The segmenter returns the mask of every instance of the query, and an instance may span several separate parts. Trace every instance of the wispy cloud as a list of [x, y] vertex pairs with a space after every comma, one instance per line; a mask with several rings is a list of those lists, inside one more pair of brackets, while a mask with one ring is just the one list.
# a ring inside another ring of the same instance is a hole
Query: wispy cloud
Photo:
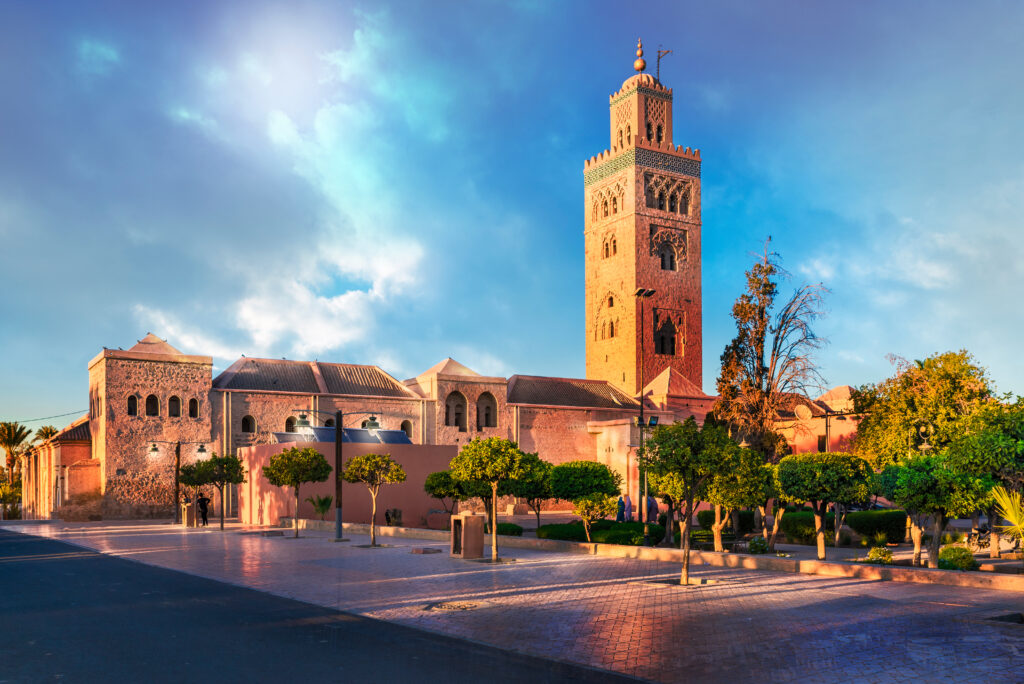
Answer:
[[95, 39], [84, 38], [78, 41], [76, 52], [76, 66], [79, 73], [87, 77], [96, 77], [105, 76], [112, 72], [121, 62], [121, 56], [119, 50], [112, 44]]

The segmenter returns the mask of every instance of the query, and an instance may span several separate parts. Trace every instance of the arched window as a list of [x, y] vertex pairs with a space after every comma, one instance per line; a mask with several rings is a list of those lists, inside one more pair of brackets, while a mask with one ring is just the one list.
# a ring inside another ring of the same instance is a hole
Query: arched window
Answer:
[[658, 124], [657, 128], [656, 139], [659, 144], [663, 141], [663, 128], [661, 124]]
[[199, 418], [199, 407], [198, 402], [195, 398], [189, 399], [188, 409], [188, 413], [190, 418]]
[[609, 323], [609, 338], [614, 338], [615, 336], [615, 322], [613, 321]]
[[689, 198], [688, 194], [681, 194], [680, 200], [679, 213], [685, 215], [689, 215], [690, 211], [690, 205]]
[[676, 264], [675, 253], [672, 247], [667, 244], [663, 244], [659, 249], [659, 254], [662, 270], [676, 271]]
[[646, 122], [646, 134], [648, 142], [653, 141], [653, 135], [652, 126], [650, 122]]
[[608, 258], [610, 255], [610, 250], [609, 243], [606, 241], [603, 246], [603, 254], [604, 258]]
[[176, 396], [172, 396], [168, 401], [168, 413], [169, 417], [181, 417], [181, 402], [180, 398]]
[[616, 254], [617, 250], [617, 244], [615, 238], [612, 238], [611, 243], [611, 251], [613, 255]]
[[488, 392], [484, 392], [478, 397], [477, 404], [477, 429], [497, 427], [497, 403], [493, 395]]
[[675, 355], [676, 349], [676, 330], [671, 320], [667, 320], [659, 327], [655, 333], [655, 350], [657, 354], [668, 355]]
[[293, 417], [288, 417], [285, 422], [285, 432], [293, 433], [296, 432], [296, 419]]
[[627, 124], [626, 129], [626, 140], [627, 144], [631, 144], [631, 130], [630, 125]]
[[146, 414], [148, 416], [159, 416], [159, 403], [157, 397], [151, 394], [147, 396], [145, 404]]
[[605, 217], [605, 218], [609, 216], [609, 208], [608, 201], [604, 199], [602, 206], [603, 217]]
[[617, 198], [612, 196], [611, 205], [612, 214], [616, 214], [617, 212], [618, 207], [617, 202]]
[[623, 147], [623, 131], [620, 129], [618, 132], [618, 147]]
[[672, 193], [669, 198], [669, 202], [668, 209], [671, 212], [675, 213], [677, 210], [678, 202], [676, 193]]
[[411, 441], [412, 438], [412, 433], [413, 427], [411, 421], [407, 420], [403, 420], [401, 424], [401, 429]]
[[614, 298], [613, 296], [609, 296], [607, 302], [607, 306], [610, 308], [614, 307]]
[[138, 416], [138, 399], [134, 396], [129, 396], [127, 402], [127, 415], [132, 416]]
[[[244, 433], [256, 433], [256, 423], [254, 418], [250, 415], [247, 415], [242, 418], [241, 425], [241, 431]], [[293, 432], [294, 430], [294, 419], [288, 419], [292, 421], [292, 429], [289, 430], [287, 426], [288, 424], [286, 420], [286, 431]]]
[[666, 206], [666, 195], [664, 191], [660, 191], [657, 197], [657, 208], [660, 210], [665, 210]]
[[460, 432], [464, 432], [467, 430], [466, 423], [466, 411], [467, 403], [465, 398], [459, 391], [453, 391], [447, 396], [445, 407], [445, 425], [458, 427]]
[[335, 427], [335, 420], [333, 419], [326, 419], [324, 422], [324, 426], [327, 427]]

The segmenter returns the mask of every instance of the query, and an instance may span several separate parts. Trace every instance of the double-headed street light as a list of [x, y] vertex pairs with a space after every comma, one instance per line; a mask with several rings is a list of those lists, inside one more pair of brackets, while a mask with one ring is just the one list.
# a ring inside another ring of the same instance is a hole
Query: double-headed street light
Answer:
[[375, 430], [381, 428], [374, 415], [363, 411], [346, 413], [339, 411], [331, 412], [307, 409], [296, 409], [299, 414], [299, 419], [296, 423], [296, 428], [310, 428], [311, 424], [307, 417], [308, 412], [334, 416], [335, 438], [335, 536], [332, 541], [338, 542], [349, 541], [343, 538], [342, 511], [342, 479], [341, 475], [343, 460], [343, 426], [342, 421], [345, 416], [360, 415], [370, 415], [365, 428], [371, 430]]
[[[645, 288], [637, 288], [634, 294], [640, 305], [640, 335], [639, 378], [640, 398], [639, 417], [637, 423], [640, 428], [641, 435], [641, 452], [643, 451], [644, 439], [644, 429], [646, 425], [644, 418], [644, 343], [646, 335], [645, 326], [644, 303], [646, 299], [656, 294], [656, 290]], [[647, 475], [646, 468], [643, 468], [643, 497], [640, 510], [643, 514], [644, 526], [644, 546], [650, 546], [649, 527], [649, 517]], [[651, 424], [652, 428], [657, 422], [657, 418], [653, 416]]]
[[149, 450], [149, 454], [159, 454], [159, 449], [156, 443], [171, 444], [175, 445], [174, 495], [174, 523], [179, 525], [181, 521], [180, 500], [180, 485], [179, 481], [181, 462], [181, 448], [182, 444], [199, 444], [197, 451], [198, 454], [206, 454], [205, 442], [154, 440]]

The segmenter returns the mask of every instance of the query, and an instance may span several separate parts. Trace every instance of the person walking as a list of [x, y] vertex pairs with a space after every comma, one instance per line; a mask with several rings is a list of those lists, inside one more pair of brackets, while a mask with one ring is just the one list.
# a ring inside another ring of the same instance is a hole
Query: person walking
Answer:
[[653, 495], [649, 495], [647, 499], [647, 522], [656, 523], [658, 519], [658, 514], [659, 508], [656, 500]]
[[197, 503], [201, 517], [202, 525], [204, 527], [208, 526], [208, 506], [210, 502], [210, 499], [206, 497], [204, 493], [200, 491]]
[[627, 493], [624, 498], [624, 517], [626, 522], [632, 522], [632, 503], [629, 495]]
[[616, 513], [616, 522], [620, 523], [625, 521], [625, 517], [624, 513], [625, 507], [624, 501], [621, 495], [620, 495], [617, 502]]

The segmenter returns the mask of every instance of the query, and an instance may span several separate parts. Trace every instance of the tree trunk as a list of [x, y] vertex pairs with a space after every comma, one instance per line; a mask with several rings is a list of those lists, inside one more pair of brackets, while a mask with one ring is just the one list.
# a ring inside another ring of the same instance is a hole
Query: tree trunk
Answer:
[[723, 515], [723, 511], [721, 505], [715, 505], [715, 520], [712, 527], [714, 546], [714, 551], [719, 552], [723, 552], [724, 550], [722, 539], [722, 531], [726, 522]]
[[775, 511], [773, 518], [773, 523], [770, 537], [766, 538], [769, 552], [775, 552], [775, 547], [776, 539], [780, 529], [781, 520], [785, 511], [784, 507], [780, 506]]
[[585, 536], [588, 543], [591, 543], [590, 530], [590, 523], [588, 518], [584, 517], [583, 516], [582, 521], [585, 532]]
[[990, 534], [989, 554], [990, 558], [1000, 558], [1000, 538], [997, 525], [999, 518], [996, 508], [993, 505], [988, 512], [988, 523]]
[[298, 519], [298, 509], [300, 504], [299, 493], [299, 486], [295, 486], [295, 508], [293, 521], [294, 531], [294, 537], [297, 538], [299, 537]]
[[839, 548], [841, 530], [845, 522], [845, 518], [847, 513], [847, 508], [844, 504], [836, 503], [835, 506], [835, 538], [834, 547]]
[[921, 565], [923, 527], [914, 521], [911, 522], [910, 534], [914, 547], [912, 565], [916, 567]]
[[938, 555], [941, 542], [941, 537], [945, 524], [946, 520], [944, 515], [937, 513], [932, 515], [932, 537], [928, 547], [928, 568], [938, 568]]
[[492, 548], [492, 562], [498, 562], [498, 557], [497, 532], [496, 528], [497, 516], [497, 482], [492, 482], [492, 520], [491, 524]]
[[371, 502], [371, 512], [370, 535], [371, 547], [375, 547], [376, 545], [375, 525], [376, 505], [376, 498], [377, 492], [375, 492], [373, 488], [370, 488]]
[[758, 511], [760, 515], [760, 525], [762, 536], [766, 541], [769, 539], [770, 535], [767, 525], [768, 525], [768, 517], [771, 513], [772, 500], [770, 499], [763, 505], [758, 507]]
[[755, 505], [754, 510], [754, 523], [753, 530], [762, 529], [762, 532], [767, 531], [763, 529], [763, 508]]
[[681, 576], [681, 585], [685, 586], [689, 584], [690, 537], [690, 530], [692, 514], [692, 502], [686, 501], [686, 511], [681, 522], [682, 547], [684, 555]]
[[537, 522], [537, 528], [541, 527], [541, 505], [539, 500], [535, 508], [534, 508], [536, 516]]
[[912, 541], [913, 529], [914, 523], [912, 519], [912, 516], [908, 514], [907, 516], [905, 530], [905, 536], [903, 541]]
[[817, 556], [818, 560], [823, 561], [826, 559], [825, 552], [825, 517], [827, 510], [827, 502], [811, 502], [814, 516], [816, 533]]
[[675, 507], [674, 502], [671, 498], [667, 498], [668, 506], [666, 513], [666, 532], [662, 544], [663, 546], [670, 547], [674, 546], [674, 515]]

